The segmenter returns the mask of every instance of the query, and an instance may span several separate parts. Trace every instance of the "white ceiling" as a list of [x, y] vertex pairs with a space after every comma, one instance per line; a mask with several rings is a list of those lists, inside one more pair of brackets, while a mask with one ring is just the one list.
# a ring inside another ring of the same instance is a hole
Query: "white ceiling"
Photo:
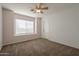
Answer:
[[[37, 4], [33, 3], [2, 3], [2, 6], [5, 8], [7, 8], [14, 11], [14, 12], [22, 14], [29, 16], [35, 17], [37, 15], [31, 11], [30, 10]], [[46, 6], [48, 6], [48, 10], [43, 13], [45, 14], [41, 14], [46, 16], [47, 15], [51, 15], [51, 14], [59, 12], [64, 10], [68, 8], [73, 8], [74, 5], [74, 7], [77, 6], [79, 7], [79, 4], [73, 4], [69, 3], [71, 4], [63, 3], [64, 4], [60, 3], [45, 3]]]

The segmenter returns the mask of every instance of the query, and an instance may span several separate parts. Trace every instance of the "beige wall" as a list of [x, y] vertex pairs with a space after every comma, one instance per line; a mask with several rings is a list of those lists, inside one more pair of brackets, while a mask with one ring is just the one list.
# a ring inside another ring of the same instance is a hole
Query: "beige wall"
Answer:
[[2, 9], [0, 4], [0, 49], [1, 51], [2, 43]]
[[[4, 28], [3, 33], [3, 40], [4, 38], [3, 43], [5, 45], [14, 43], [19, 42], [30, 40], [37, 38], [40, 38], [40, 33], [41, 35], [40, 30], [41, 32], [40, 25], [41, 21], [42, 20], [38, 19], [37, 28], [38, 26], [37, 30], [37, 34], [27, 35], [18, 36], [14, 36], [14, 20], [16, 17], [14, 12], [10, 10], [4, 9], [3, 10], [3, 30]], [[34, 18], [26, 16], [27, 17], [23, 16], [25, 17], [23, 18], [32, 19], [34, 20]]]
[[61, 11], [57, 11], [51, 14], [52, 15], [48, 14], [47, 16], [44, 16], [42, 23], [43, 23], [42, 28], [43, 28], [42, 31], [42, 36], [45, 38], [47, 38], [52, 41], [67, 45], [73, 47], [78, 48], [79, 50], [79, 4], [75, 5], [73, 3], [73, 7], [71, 4], [72, 7], [68, 8], [69, 7], [68, 4], [65, 8], [64, 6], [65, 9]]

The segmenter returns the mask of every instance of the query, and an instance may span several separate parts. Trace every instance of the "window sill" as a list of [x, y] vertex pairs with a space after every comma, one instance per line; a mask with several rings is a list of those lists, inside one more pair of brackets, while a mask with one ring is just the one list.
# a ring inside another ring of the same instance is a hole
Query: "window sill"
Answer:
[[38, 33], [30, 33], [28, 34], [16, 34], [13, 36], [21, 36], [30, 35], [34, 35]]

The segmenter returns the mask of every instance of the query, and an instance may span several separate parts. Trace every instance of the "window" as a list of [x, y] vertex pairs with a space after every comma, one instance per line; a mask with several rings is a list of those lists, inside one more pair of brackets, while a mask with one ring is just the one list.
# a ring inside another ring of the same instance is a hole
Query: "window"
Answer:
[[29, 34], [33, 34], [34, 32], [34, 21], [25, 20], [21, 19], [16, 19], [16, 20], [15, 24], [16, 22], [15, 29], [15, 35], [22, 35]]

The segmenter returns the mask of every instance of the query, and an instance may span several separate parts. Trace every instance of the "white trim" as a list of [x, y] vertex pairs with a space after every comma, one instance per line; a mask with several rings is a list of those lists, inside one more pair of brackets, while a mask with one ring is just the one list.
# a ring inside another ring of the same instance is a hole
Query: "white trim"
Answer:
[[2, 47], [2, 6], [0, 4], [0, 51]]
[[37, 33], [32, 33], [26, 34], [28, 33], [24, 33], [20, 34], [16, 34], [13, 36], [18, 36], [29, 35], [35, 35]]

